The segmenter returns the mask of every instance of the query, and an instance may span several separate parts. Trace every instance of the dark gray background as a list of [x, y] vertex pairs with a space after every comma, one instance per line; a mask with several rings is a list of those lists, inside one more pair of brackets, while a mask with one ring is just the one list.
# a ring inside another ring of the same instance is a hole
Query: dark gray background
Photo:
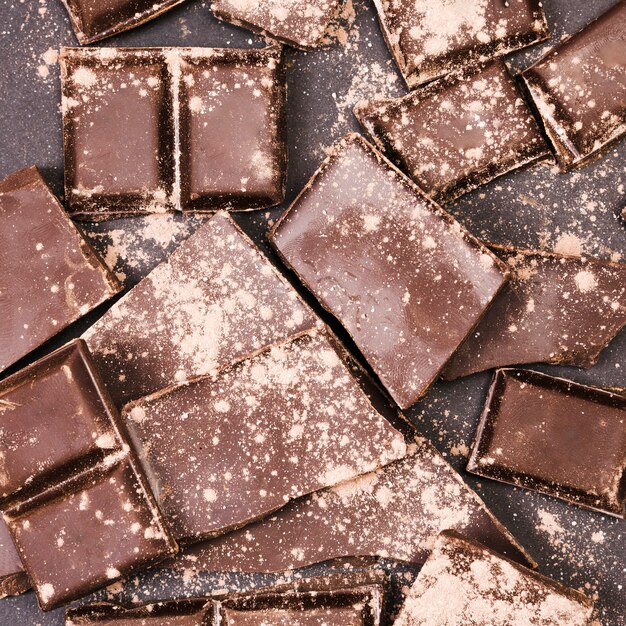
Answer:
[[[540, 572], [597, 596], [597, 620], [605, 626], [626, 625], [626, 523], [546, 497], [465, 474], [465, 446], [470, 446], [490, 378], [489, 373], [450, 383], [437, 383], [426, 398], [408, 414], [540, 563]], [[617, 215], [626, 204], [626, 142], [622, 142], [599, 162], [567, 176], [543, 166], [504, 177], [461, 200], [449, 210], [476, 235], [493, 242], [589, 254], [613, 260], [626, 259], [626, 228]], [[361, 97], [401, 94], [404, 89], [383, 42], [371, 0], [355, 0], [356, 20], [349, 26], [347, 43], [308, 53], [290, 51], [289, 95], [290, 167], [288, 198], [284, 206], [272, 211], [236, 215], [238, 221], [268, 252], [264, 237], [268, 225], [295, 196], [323, 159], [324, 149], [350, 129], [358, 130], [350, 109]], [[57, 193], [62, 194], [63, 166], [58, 65], [46, 65], [42, 56], [51, 48], [77, 44], [60, 0], [0, 0], [0, 178], [23, 166], [38, 164]], [[161, 217], [81, 225], [94, 244], [124, 275], [127, 286], [131, 286], [199, 225], [203, 220]], [[190, 0], [152, 22], [107, 41], [102, 45], [193, 45], [210, 47], [259, 45], [261, 40], [246, 31], [220, 23], [211, 16], [208, 0]], [[626, 387], [626, 332], [621, 333], [592, 370], [542, 366], [535, 369], [598, 385]], [[544, 0], [554, 42], [564, 34], [574, 32], [614, 4], [614, 0]], [[32, 593], [0, 601], [0, 625], [62, 625], [63, 610], [41, 614]], [[171, 596], [182, 591], [183, 582], [168, 574], [154, 573], [129, 582], [118, 597], [127, 600]], [[187, 595], [232, 582], [228, 577], [206, 576], [184, 587]], [[511, 58], [513, 68], [525, 67], [545, 48], [538, 46]], [[92, 323], [101, 310], [34, 355], [30, 361]]]

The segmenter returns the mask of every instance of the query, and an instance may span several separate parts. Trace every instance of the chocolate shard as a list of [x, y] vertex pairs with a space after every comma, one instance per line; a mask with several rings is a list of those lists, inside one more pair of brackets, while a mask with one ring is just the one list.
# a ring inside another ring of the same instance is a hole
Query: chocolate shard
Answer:
[[166, 527], [105, 390], [99, 378], [83, 341], [75, 340], [0, 383], [0, 423], [2, 427], [2, 495], [0, 502], [6, 524], [43, 610], [49, 610], [111, 583], [136, 569], [156, 563], [175, 553], [177, 548]]
[[354, 110], [358, 120], [373, 138], [378, 147], [430, 197], [441, 204], [449, 203], [466, 193], [504, 174], [548, 159], [551, 154], [529, 107], [521, 96], [515, 81], [510, 75], [504, 61], [496, 60], [484, 65], [467, 69], [415, 90], [403, 98], [360, 102]]
[[35, 166], [14, 172], [0, 183], [0, 373], [4, 370], [120, 291], [122, 287], [83, 238], [48, 187]]
[[538, 626], [585, 626], [590, 623], [593, 607], [593, 601], [583, 594], [509, 560], [478, 543], [446, 530], [438, 539], [432, 554], [424, 565], [409, 592], [402, 610], [395, 622], [396, 626], [508, 626], [514, 624], [532, 624]]
[[626, 265], [601, 261], [588, 257], [577, 257], [505, 247], [492, 246], [492, 250], [507, 264], [511, 273], [511, 278], [474, 331], [451, 358], [442, 374], [444, 379], [450, 380], [492, 368], [533, 363], [566, 364], [581, 367], [592, 367], [604, 349], [626, 324]]
[[248, 29], [258, 34], [271, 37], [286, 44], [307, 50], [319, 46], [322, 42], [326, 30], [340, 3], [339, 0], [258, 0], [242, 2], [238, 0], [213, 0], [211, 9], [217, 18]]
[[526, 370], [503, 369], [496, 372], [479, 426], [467, 468], [471, 473], [541, 492], [593, 510], [623, 518], [626, 512], [626, 399], [623, 395]]
[[106, 313], [84, 336], [117, 407], [174, 384], [205, 375], [264, 348], [315, 327], [320, 322], [289, 284], [227, 214], [218, 213], [177, 249], [168, 260], [159, 266]]
[[425, 561], [438, 534], [444, 529], [454, 528], [525, 564], [533, 564], [532, 559], [431, 445], [420, 439], [410, 444], [407, 456], [378, 470], [332, 488], [321, 491], [289, 504], [268, 518], [213, 540], [191, 547], [171, 564], [176, 568], [206, 571], [272, 572], [292, 569], [347, 556], [377, 556], [419, 564]]
[[624, 69], [626, 65], [626, 3], [622, 0], [584, 29], [561, 43], [534, 65], [523, 72], [521, 78], [532, 99], [554, 148], [558, 163], [563, 171], [584, 165], [597, 158], [616, 141], [626, 134], [626, 79]]
[[540, 0], [519, 0], [515, 2], [496, 2], [483, 0], [374, 0], [383, 34], [401, 72], [410, 88], [429, 82], [470, 65], [474, 65], [547, 39], [549, 35], [548, 27]]
[[400, 407], [406, 408], [423, 396], [453, 353], [477, 323], [506, 280], [507, 272], [503, 263], [448, 214], [427, 198], [417, 187], [359, 135], [350, 134], [337, 144], [329, 157], [270, 233], [270, 240], [281, 256], [324, 307], [342, 323], [385, 387]]
[[24, 570], [5, 522], [0, 517], [0, 599], [9, 596], [19, 595], [29, 590], [31, 585], [27, 575]]

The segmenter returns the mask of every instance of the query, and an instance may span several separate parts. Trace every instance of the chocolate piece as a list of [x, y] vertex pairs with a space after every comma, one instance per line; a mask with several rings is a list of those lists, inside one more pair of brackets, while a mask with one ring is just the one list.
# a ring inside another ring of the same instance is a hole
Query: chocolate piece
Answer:
[[506, 559], [476, 542], [469, 540], [454, 532], [443, 532], [438, 539], [432, 554], [421, 570], [407, 597], [403, 608], [395, 623], [398, 626], [510, 626], [514, 624], [540, 626], [585, 626], [590, 623], [593, 607], [593, 601], [583, 594]]
[[138, 568], [159, 562], [176, 551], [176, 545], [165, 527], [148, 486], [118, 424], [116, 415], [95, 370], [84, 342], [76, 340], [4, 381], [0, 385], [2, 448], [2, 496], [0, 506], [21, 560], [32, 582], [42, 609], [47, 610], [77, 598], [108, 584]]
[[67, 216], [34, 166], [14, 173], [0, 183], [0, 372], [20, 359], [120, 291], [122, 287], [99, 259]]
[[533, 562], [505, 528], [495, 519], [475, 493], [471, 491], [433, 447], [423, 439], [410, 444], [407, 456], [374, 472], [291, 503], [268, 518], [213, 540], [192, 547], [174, 562], [176, 567], [201, 571], [269, 572], [286, 570], [347, 556], [377, 556], [420, 564], [425, 561], [439, 532], [448, 528], [455, 528], [526, 564]]
[[280, 45], [260, 49], [160, 48], [114, 48], [86, 49], [64, 48], [61, 53], [66, 195], [72, 216], [78, 219], [101, 220], [124, 216], [169, 211], [214, 211], [221, 208], [247, 210], [271, 206], [283, 201], [286, 172], [286, 154], [283, 119], [286, 97], [284, 64]]
[[243, 357], [317, 326], [318, 320], [289, 284], [226, 214], [220, 212], [177, 249], [166, 262], [160, 265], [103, 316], [84, 336], [117, 407], [175, 383], [208, 374]]
[[395, 401], [404, 409], [423, 396], [446, 362], [479, 320], [505, 281], [506, 267], [448, 214], [424, 196], [414, 184], [397, 170], [359, 135], [350, 134], [339, 143], [292, 206], [283, 215], [270, 234], [271, 241], [281, 256], [326, 309], [342, 323]]
[[429, 197], [440, 203], [449, 203], [464, 194], [506, 173], [547, 159], [551, 154], [529, 107], [521, 97], [515, 82], [502, 60], [497, 60], [479, 68], [471, 68], [416, 90], [403, 98], [380, 100], [359, 103], [355, 109], [356, 116], [378, 145], [398, 167], [408, 174]]
[[120, 0], [63, 0], [70, 17], [71, 23], [77, 38], [82, 45], [98, 41], [140, 25], [154, 18], [178, 4], [184, 0]]
[[445, 367], [442, 377], [453, 379], [496, 367], [533, 363], [569, 364], [581, 367], [590, 367], [595, 364], [601, 352], [626, 324], [626, 265], [606, 262], [586, 257], [575, 257], [509, 248], [492, 247], [511, 270], [511, 279], [498, 296], [471, 336], [466, 340]]
[[467, 66], [500, 56], [546, 39], [549, 35], [548, 27], [540, 0], [517, 0], [513, 3], [497, 0], [374, 0], [385, 39], [409, 87], [413, 88]]
[[22, 565], [5, 522], [0, 517], [0, 599], [9, 596], [19, 595], [30, 589], [30, 582], [27, 575], [23, 569]]
[[626, 396], [529, 371], [504, 369], [496, 372], [479, 426], [467, 469], [476, 474], [541, 492], [587, 508], [623, 518], [626, 510]]
[[148, 470], [153, 489], [176, 537], [183, 543], [219, 535], [263, 517], [298, 497], [358, 476], [404, 456], [406, 449], [403, 437], [375, 410], [359, 387], [326, 333], [322, 331], [313, 331], [218, 372], [211, 377], [158, 393], [128, 406], [125, 413], [143, 463]]
[[241, 26], [261, 35], [270, 37], [301, 49], [311, 49], [320, 45], [327, 27], [340, 4], [339, 0], [257, 0], [240, 2], [240, 0], [213, 0], [211, 9], [217, 18]]
[[597, 20], [578, 33], [559, 45], [521, 75], [544, 125], [546, 132], [554, 147], [558, 162], [562, 170], [568, 170], [583, 165], [596, 158], [614, 142], [626, 134], [626, 3], [622, 0]]

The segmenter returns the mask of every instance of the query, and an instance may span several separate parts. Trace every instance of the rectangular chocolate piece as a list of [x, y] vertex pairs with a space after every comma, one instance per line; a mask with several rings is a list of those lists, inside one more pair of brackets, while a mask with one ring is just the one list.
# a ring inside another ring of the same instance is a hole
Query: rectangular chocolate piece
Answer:
[[98, 589], [141, 567], [155, 563], [175, 553], [176, 545], [165, 526], [146, 481], [118, 423], [118, 418], [99, 379], [84, 342], [76, 340], [0, 383], [0, 421], [3, 444], [0, 506], [23, 565], [31, 580], [42, 609], [48, 610]]
[[410, 406], [425, 394], [447, 361], [479, 320], [506, 280], [506, 268], [490, 251], [463, 229], [461, 225], [428, 198], [376, 150], [359, 135], [350, 134], [334, 147], [330, 156], [272, 230], [269, 238], [281, 256], [324, 307], [341, 322], [395, 401], [403, 408]]
[[496, 0], [374, 0], [385, 39], [409, 87], [413, 88], [468, 66], [500, 56], [546, 39], [549, 35], [548, 27], [540, 0], [516, 0], [512, 2]]
[[623, 518], [626, 510], [626, 396], [525, 370], [504, 369], [496, 372], [479, 426], [467, 468], [471, 473], [541, 492], [587, 508]]
[[264, 348], [315, 327], [319, 320], [289, 284], [227, 214], [219, 213], [180, 246], [174, 253], [110, 309], [84, 336], [116, 406], [120, 408], [126, 403], [174, 384], [205, 375]]
[[5, 597], [18, 595], [30, 589], [31, 585], [27, 575], [24, 570], [5, 522], [0, 517], [0, 599]]
[[594, 365], [602, 351], [626, 324], [626, 265], [601, 261], [588, 257], [576, 257], [503, 247], [491, 247], [494, 251], [510, 268], [511, 278], [474, 331], [456, 352], [443, 371], [443, 378], [454, 379], [492, 368], [533, 363], [567, 364], [585, 368]]
[[296, 498], [374, 470], [385, 464], [403, 457], [407, 450], [403, 436], [374, 409], [343, 361], [341, 350], [324, 331], [313, 331], [226, 368], [207, 378], [159, 392], [126, 407], [125, 416], [158, 501], [177, 539], [187, 543], [222, 534], [261, 518]]
[[540, 626], [587, 626], [590, 622], [593, 610], [593, 601], [583, 594], [509, 560], [478, 543], [453, 532], [443, 532], [438, 539], [432, 554], [424, 565], [409, 592], [402, 610], [395, 622], [395, 626], [510, 626], [514, 624]]
[[121, 290], [121, 285], [100, 260], [73, 224], [34, 166], [13, 173], [0, 183], [0, 372], [10, 366]]
[[584, 165], [597, 157], [617, 140], [626, 134], [626, 2], [621, 0], [611, 9], [581, 31], [560, 44], [534, 65], [523, 72], [521, 77], [541, 118], [548, 136], [553, 144], [558, 162], [563, 171]]
[[261, 49], [161, 48], [64, 48], [61, 54], [66, 195], [71, 215], [78, 219], [101, 220], [124, 216], [169, 211], [214, 211], [219, 209], [248, 210], [272, 206], [281, 202], [284, 196], [287, 157], [285, 144], [284, 119], [286, 96], [285, 71], [281, 46], [273, 46]]
[[241, 26], [259, 34], [305, 50], [315, 48], [321, 44], [326, 30], [333, 16], [339, 7], [341, 0], [255, 0], [251, 2], [236, 0], [212, 0], [211, 9], [216, 18]]
[[522, 97], [504, 62], [499, 59], [477, 68], [470, 68], [415, 90], [403, 98], [367, 101], [358, 104], [354, 111], [361, 124], [373, 138], [378, 147], [430, 197], [441, 204], [449, 203], [464, 194], [508, 172], [548, 159], [551, 154], [530, 109]]

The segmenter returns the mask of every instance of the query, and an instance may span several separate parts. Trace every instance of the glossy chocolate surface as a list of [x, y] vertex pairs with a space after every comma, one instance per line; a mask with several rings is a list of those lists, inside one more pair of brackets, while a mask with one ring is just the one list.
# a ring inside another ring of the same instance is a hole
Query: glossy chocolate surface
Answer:
[[565, 170], [584, 164], [595, 158], [615, 141], [626, 134], [626, 1], [620, 0], [615, 6], [581, 31], [558, 46], [537, 63], [523, 72], [521, 76], [540, 115], [547, 133], [554, 146], [559, 164]]
[[626, 396], [525, 370], [497, 370], [467, 467], [472, 473], [542, 492], [591, 509], [621, 517], [625, 514], [626, 488]]
[[399, 626], [511, 626], [519, 624], [538, 626], [586, 626], [590, 623], [593, 607], [593, 601], [583, 594], [504, 558], [478, 543], [453, 532], [445, 532], [440, 535], [431, 554], [408, 593], [404, 606], [395, 624]]
[[502, 60], [496, 60], [478, 69], [474, 68], [417, 89], [401, 99], [364, 101], [355, 108], [356, 116], [378, 146], [398, 167], [411, 177], [426, 194], [440, 204], [450, 203], [460, 196], [508, 172], [547, 159], [551, 154], [529, 107], [525, 102]]
[[546, 39], [549, 33], [541, 2], [537, 0], [517, 0], [510, 2], [493, 0], [374, 0], [385, 39], [408, 85], [412, 88], [440, 77], [469, 65], [474, 65]]
[[117, 407], [174, 384], [210, 373], [248, 355], [314, 327], [319, 323], [315, 315], [269, 261], [224, 212], [215, 216], [105, 314], [84, 336], [99, 369]]
[[583, 367], [593, 366], [602, 351], [626, 324], [626, 265], [601, 261], [596, 259], [494, 247], [494, 252], [509, 266], [511, 278], [469, 338], [462, 345], [445, 367], [442, 377], [452, 379], [497, 367], [534, 363], [567, 364]]
[[415, 186], [359, 135], [351, 134], [336, 145], [331, 155], [270, 233], [270, 239], [284, 260], [325, 308], [341, 322], [395, 401], [404, 409], [424, 395], [448, 359], [479, 320], [506, 280], [506, 269], [498, 259], [438, 206], [426, 198]]
[[0, 185], [0, 372], [20, 359], [121, 290], [121, 285], [106, 268], [72, 223], [36, 168], [32, 167], [10, 174]]

